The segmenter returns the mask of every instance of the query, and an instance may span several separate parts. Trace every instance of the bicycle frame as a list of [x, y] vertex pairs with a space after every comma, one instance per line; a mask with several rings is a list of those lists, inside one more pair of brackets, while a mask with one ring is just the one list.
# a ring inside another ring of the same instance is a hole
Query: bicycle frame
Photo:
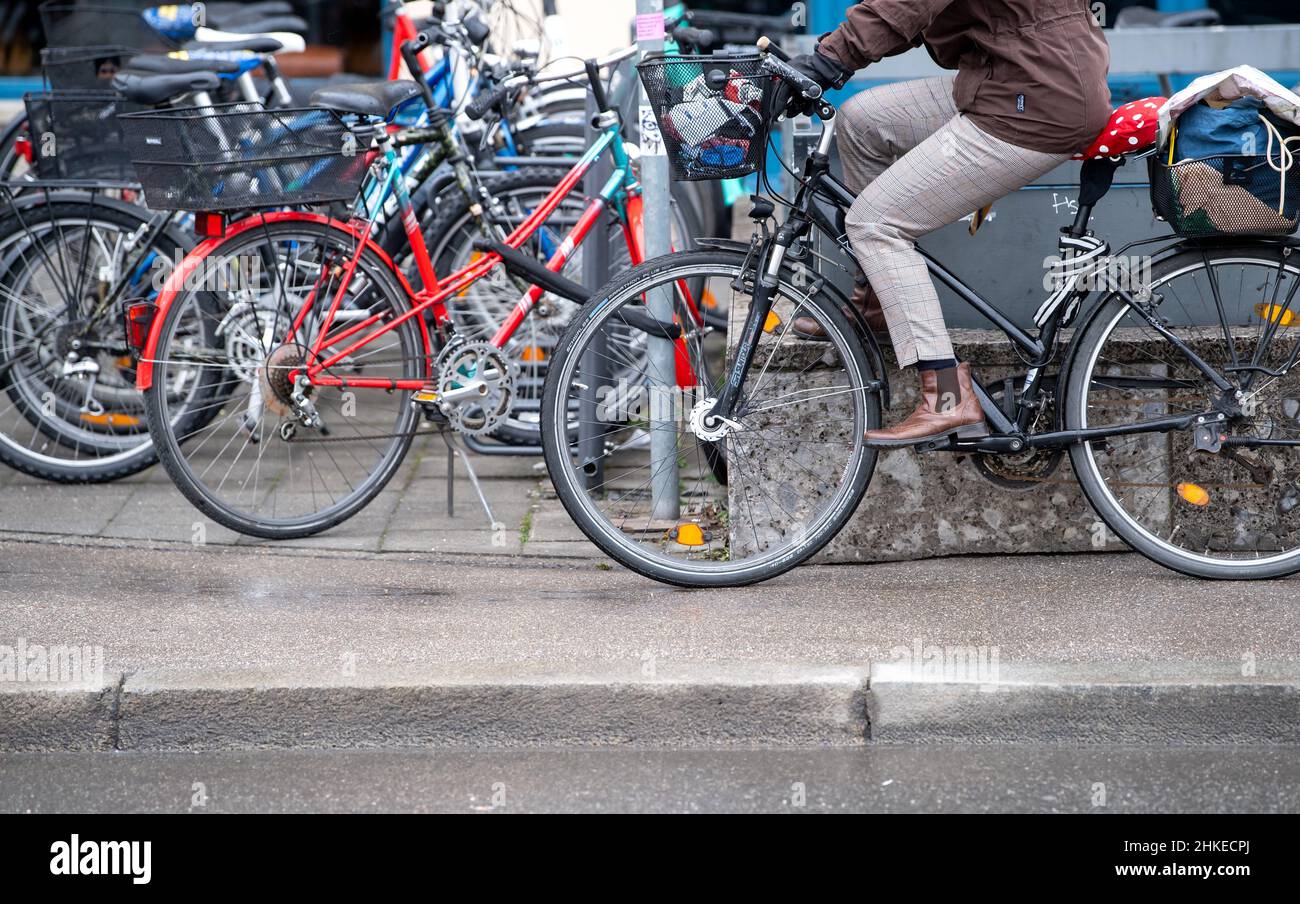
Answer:
[[[299, 221], [327, 224], [356, 238], [356, 249], [345, 264], [309, 352], [311, 363], [301, 372], [290, 373], [291, 380], [304, 375], [316, 386], [416, 391], [424, 388], [432, 366], [431, 342], [426, 324], [426, 312], [440, 331], [452, 323], [444, 303], [504, 262], [493, 250], [460, 270], [440, 279], [434, 270], [390, 136], [380, 137], [383, 187], [376, 201], [381, 206], [390, 192], [396, 195], [400, 216], [416, 262], [421, 284], [418, 292], [370, 236], [372, 220], [356, 217], [347, 222], [310, 213], [282, 212], [256, 214], [235, 223], [223, 237], [204, 241], [170, 274], [159, 295], [158, 307], [137, 371], [137, 387], [143, 390], [151, 387], [162, 323], [189, 276], [228, 239], [268, 223]], [[541, 204], [505, 238], [504, 244], [516, 250], [537, 233], [602, 154], [613, 155], [613, 172], [545, 263], [546, 269], [557, 273], [608, 209], [618, 214], [633, 264], [643, 261], [641, 194], [616, 121], [603, 130], [584, 155], [570, 169]], [[341, 377], [328, 373], [329, 369], [372, 341], [418, 316], [426, 348], [425, 378], [400, 380]], [[335, 330], [334, 323], [347, 287], [366, 248], [376, 253], [393, 273], [412, 304], [407, 311], [384, 323], [380, 313]], [[490, 341], [498, 348], [504, 347], [540, 299], [545, 289], [533, 283], [527, 288]], [[295, 315], [287, 341], [298, 333], [332, 281], [324, 267], [319, 279]]]

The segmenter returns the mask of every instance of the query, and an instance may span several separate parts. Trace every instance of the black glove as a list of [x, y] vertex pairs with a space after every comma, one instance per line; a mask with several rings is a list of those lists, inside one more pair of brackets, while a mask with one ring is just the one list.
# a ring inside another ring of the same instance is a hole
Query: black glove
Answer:
[[[824, 90], [843, 87], [853, 73], [832, 57], [823, 53], [817, 48], [811, 53], [797, 55], [791, 59], [789, 65], [821, 86]], [[792, 86], [783, 81], [778, 84], [774, 98], [773, 111], [784, 113], [787, 119], [798, 115], [810, 113], [814, 108], [815, 102], [806, 98]]]

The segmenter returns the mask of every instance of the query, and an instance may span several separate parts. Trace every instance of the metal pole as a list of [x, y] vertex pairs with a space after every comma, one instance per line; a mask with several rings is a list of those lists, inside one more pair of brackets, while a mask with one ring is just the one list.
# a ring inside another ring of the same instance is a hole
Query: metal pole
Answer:
[[[671, 340], [651, 336], [648, 345], [651, 442], [651, 492], [652, 516], [657, 520], [676, 521], [679, 515], [679, 490], [676, 407], [673, 403], [676, 386], [675, 347]], [[645, 244], [648, 259], [671, 252], [671, 219], [669, 165], [662, 142], [656, 129], [651, 139], [641, 134], [640, 178], [643, 187]], [[664, 43], [663, 0], [636, 0], [636, 31], [640, 56], [663, 51]], [[652, 316], [665, 321], [673, 320], [673, 303], [669, 288], [649, 292], [647, 304]], [[640, 119], [642, 123], [653, 121], [648, 99], [642, 89]]]
[[[607, 384], [608, 363], [606, 333], [602, 330], [592, 339], [580, 364], [584, 387], [579, 398], [579, 458], [582, 464], [584, 484], [588, 490], [600, 490], [604, 483], [604, 444], [606, 432], [597, 405], [601, 387]], [[595, 292], [609, 280], [609, 247], [602, 220], [582, 247], [583, 261], [583, 284], [589, 292]], [[585, 177], [584, 187], [587, 197], [595, 197], [608, 179], [612, 170], [610, 155], [604, 153], [591, 167]], [[587, 100], [587, 120], [586, 137], [589, 147], [599, 135], [592, 123], [598, 112], [593, 97], [589, 94]]]

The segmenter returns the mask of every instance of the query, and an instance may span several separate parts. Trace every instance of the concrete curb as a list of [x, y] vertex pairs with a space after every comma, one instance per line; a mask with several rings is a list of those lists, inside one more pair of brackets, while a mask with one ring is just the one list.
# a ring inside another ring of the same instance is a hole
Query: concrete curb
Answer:
[[919, 673], [905, 664], [888, 663], [870, 668], [798, 666], [690, 666], [647, 679], [634, 669], [561, 675], [529, 670], [364, 675], [344, 683], [328, 678], [286, 680], [254, 673], [130, 674], [103, 688], [68, 690], [13, 684], [0, 688], [0, 750], [202, 750], [268, 748], [515, 747], [640, 745], [650, 747], [853, 746], [865, 743], [1045, 743], [1163, 745], [1300, 743], [1300, 674], [1234, 679], [1229, 666], [1177, 668], [1002, 667], [993, 681], [965, 681]]
[[982, 743], [1159, 744], [1163, 745], [1300, 743], [1300, 673], [1253, 678], [1231, 677], [1241, 664], [1161, 669], [1067, 666], [1001, 668], [995, 680], [969, 681], [922, 674], [908, 664], [877, 664], [871, 668], [868, 707], [873, 743], [951, 742]]
[[386, 748], [397, 747], [511, 747], [636, 745], [686, 747], [745, 746], [854, 746], [866, 742], [865, 668], [735, 668], [690, 671], [648, 679], [617, 673], [547, 676], [439, 676], [416, 681], [407, 675], [346, 685], [250, 681], [232, 674], [199, 681], [198, 676], [130, 675], [110, 709], [69, 705], [63, 694], [0, 694], [0, 750], [122, 749], [127, 750], [195, 750], [310, 747]]
[[116, 702], [119, 688], [113, 686], [67, 689], [47, 686], [8, 683], [0, 686], [0, 751], [92, 751], [113, 749], [115, 742]]

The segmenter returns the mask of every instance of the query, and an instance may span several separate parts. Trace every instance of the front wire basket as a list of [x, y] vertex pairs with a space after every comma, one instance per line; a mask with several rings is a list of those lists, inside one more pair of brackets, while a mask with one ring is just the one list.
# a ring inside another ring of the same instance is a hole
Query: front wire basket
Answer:
[[666, 54], [648, 56], [637, 68], [660, 130], [674, 179], [692, 181], [739, 178], [756, 172], [764, 163], [773, 113], [771, 109], [776, 82], [762, 67], [761, 54], [723, 54], [692, 56]]
[[219, 211], [310, 205], [354, 199], [369, 167], [368, 143], [334, 111], [318, 108], [266, 110], [261, 104], [242, 102], [201, 109], [189, 108], [142, 112], [120, 117], [126, 140], [149, 206], [157, 210]]

